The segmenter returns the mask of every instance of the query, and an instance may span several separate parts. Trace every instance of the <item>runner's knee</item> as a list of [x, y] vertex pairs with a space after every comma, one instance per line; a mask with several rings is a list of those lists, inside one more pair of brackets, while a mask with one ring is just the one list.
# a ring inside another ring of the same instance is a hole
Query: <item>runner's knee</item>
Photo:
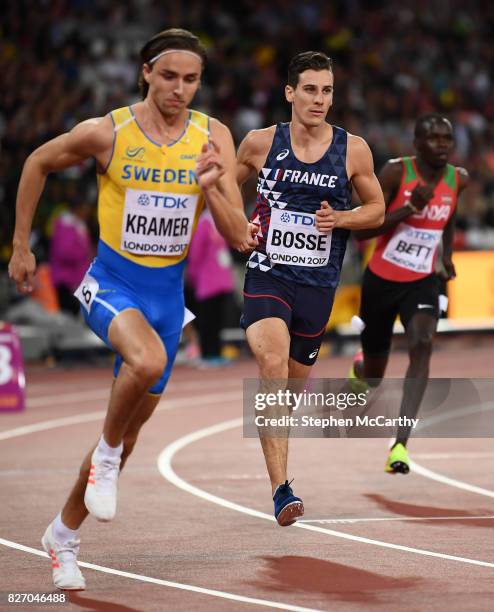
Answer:
[[263, 377], [270, 378], [287, 378], [288, 374], [288, 361], [274, 352], [265, 352], [260, 355], [258, 355], [257, 360]]
[[432, 350], [433, 332], [426, 331], [419, 333], [413, 337], [410, 342], [410, 354], [413, 358], [415, 356], [418, 357], [428, 356], [431, 354]]
[[152, 352], [148, 350], [141, 352], [140, 354], [133, 357], [128, 365], [136, 379], [142, 382], [146, 387], [153, 385], [161, 376], [166, 366], [166, 357], [164, 349], [161, 346], [161, 351], [156, 352]]

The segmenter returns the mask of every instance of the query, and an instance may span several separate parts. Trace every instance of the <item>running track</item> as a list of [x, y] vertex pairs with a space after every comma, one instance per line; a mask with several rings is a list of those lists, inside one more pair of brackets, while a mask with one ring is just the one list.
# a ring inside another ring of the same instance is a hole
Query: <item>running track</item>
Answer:
[[[414, 474], [391, 477], [383, 473], [386, 440], [291, 440], [289, 471], [306, 506], [305, 522], [283, 529], [274, 523], [267, 479], [258, 440], [242, 438], [240, 425], [242, 378], [255, 376], [255, 365], [245, 360], [227, 369], [207, 372], [177, 367], [164, 400], [145, 430], [121, 478], [117, 519], [104, 526], [89, 518], [81, 530], [81, 559], [88, 586], [85, 592], [70, 594], [71, 604], [62, 608], [44, 605], [43, 609], [86, 610], [117, 612], [179, 610], [392, 610], [491, 610], [494, 585], [494, 553], [492, 535], [494, 524], [494, 451], [491, 440], [414, 440], [411, 447], [417, 466]], [[58, 511], [84, 453], [99, 434], [111, 377], [110, 370], [47, 371], [35, 369], [28, 372], [28, 409], [23, 415], [3, 414], [0, 420], [0, 477], [2, 501], [0, 520], [0, 591], [52, 591], [51, 570], [38, 542], [47, 524]], [[492, 349], [487, 345], [453, 350], [449, 344], [434, 352], [432, 376], [492, 376]], [[318, 376], [345, 376], [349, 358], [321, 359], [314, 373]], [[401, 376], [405, 366], [404, 354], [395, 354], [388, 373]]]

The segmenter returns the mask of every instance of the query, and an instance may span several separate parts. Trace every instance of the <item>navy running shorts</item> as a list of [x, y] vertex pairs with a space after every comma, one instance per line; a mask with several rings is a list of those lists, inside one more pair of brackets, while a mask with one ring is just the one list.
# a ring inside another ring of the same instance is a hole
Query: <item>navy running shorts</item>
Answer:
[[290, 335], [290, 357], [300, 363], [306, 365], [311, 365], [315, 363], [331, 312], [335, 293], [335, 289], [327, 287], [319, 287], [289, 282], [257, 269], [249, 268], [246, 273], [244, 288], [244, 306], [241, 325], [245, 330], [255, 322], [263, 319], [272, 317], [281, 318], [287, 325]]

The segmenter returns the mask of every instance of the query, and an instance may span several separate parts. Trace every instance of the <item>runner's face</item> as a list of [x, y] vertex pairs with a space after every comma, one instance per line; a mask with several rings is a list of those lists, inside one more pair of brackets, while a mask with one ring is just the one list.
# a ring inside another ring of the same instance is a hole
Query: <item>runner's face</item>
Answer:
[[165, 116], [171, 116], [178, 115], [186, 109], [192, 100], [200, 84], [202, 66], [201, 57], [179, 52], [167, 54], [157, 60], [151, 67], [145, 63], [143, 67], [143, 75], [149, 86], [148, 96], [152, 98], [154, 102]]
[[424, 126], [424, 129], [420, 136], [415, 139], [415, 147], [419, 158], [431, 166], [439, 168], [444, 167], [447, 163], [451, 152], [454, 146], [454, 143], [451, 124], [445, 121], [431, 121], [428, 125]]
[[316, 127], [323, 123], [332, 104], [333, 96], [333, 73], [328, 70], [314, 70], [310, 69], [300, 73], [298, 83], [295, 88], [287, 85], [285, 90], [286, 98], [292, 105], [292, 120], [297, 119], [303, 124], [309, 127]]

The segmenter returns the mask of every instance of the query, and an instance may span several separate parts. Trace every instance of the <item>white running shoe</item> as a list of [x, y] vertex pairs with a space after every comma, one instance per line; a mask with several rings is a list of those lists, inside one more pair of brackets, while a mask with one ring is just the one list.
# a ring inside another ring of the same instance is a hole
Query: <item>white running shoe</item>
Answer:
[[101, 458], [96, 448], [91, 457], [91, 466], [84, 498], [84, 502], [89, 513], [94, 516], [97, 520], [106, 522], [111, 520], [115, 517], [117, 501], [117, 487], [121, 457], [114, 459], [105, 457]]
[[77, 557], [79, 550], [80, 540], [71, 540], [62, 544], [56, 541], [53, 534], [52, 523], [50, 523], [43, 536], [41, 542], [44, 549], [51, 558], [53, 579], [54, 585], [58, 588], [64, 590], [84, 590], [86, 586], [85, 580], [77, 564]]

